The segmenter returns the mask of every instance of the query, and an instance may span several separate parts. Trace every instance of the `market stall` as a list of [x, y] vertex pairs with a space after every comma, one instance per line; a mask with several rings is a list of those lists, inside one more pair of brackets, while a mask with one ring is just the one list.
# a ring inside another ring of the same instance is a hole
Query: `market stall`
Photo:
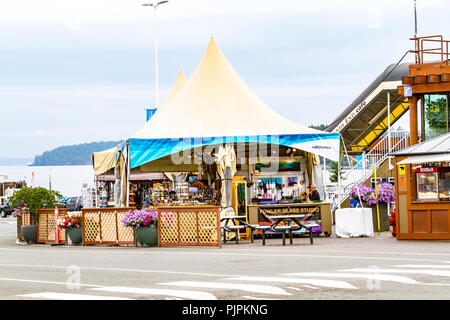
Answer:
[[395, 154], [396, 219], [396, 239], [450, 239], [450, 132], [438, 137], [410, 147]]
[[[321, 184], [321, 177], [317, 176], [318, 155], [336, 161], [340, 160], [340, 134], [329, 133], [302, 126], [279, 115], [264, 103], [243, 81], [222, 54], [215, 41], [211, 39], [205, 54], [192, 76], [175, 96], [127, 141], [127, 159], [128, 171], [153, 172], [165, 173], [171, 183], [160, 185], [160, 191], [166, 195], [164, 205], [169, 206], [216, 205], [222, 208], [221, 215], [233, 214], [249, 215], [253, 203], [261, 208], [263, 198], [277, 204], [290, 202], [292, 206], [308, 208], [309, 204], [298, 204], [312, 183]], [[326, 221], [329, 211], [326, 204], [317, 205], [321, 213], [321, 221]], [[129, 206], [135, 189], [128, 187], [129, 196], [121, 204]], [[158, 201], [150, 201], [149, 206], [158, 206]], [[222, 150], [226, 150], [226, 158], [221, 159]], [[322, 231], [332, 232], [327, 224]], [[128, 179], [128, 186], [133, 183]]]

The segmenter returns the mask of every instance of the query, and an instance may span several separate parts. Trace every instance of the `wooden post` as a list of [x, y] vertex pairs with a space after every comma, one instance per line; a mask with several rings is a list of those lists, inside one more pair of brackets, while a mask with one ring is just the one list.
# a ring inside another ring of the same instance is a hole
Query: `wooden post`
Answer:
[[[380, 232], [381, 231], [380, 224], [379, 209], [378, 200], [376, 205], [377, 211], [377, 220], [378, 232]], [[377, 183], [376, 168], [374, 168], [374, 173], [375, 189], [375, 194], [376, 198], [378, 198], [377, 187]]]
[[59, 229], [58, 224], [57, 222], [59, 218], [58, 208], [59, 207], [55, 206], [55, 230], [56, 244], [60, 244], [59, 233]]
[[409, 97], [409, 102], [410, 108], [409, 106], [410, 118], [410, 146], [414, 145], [418, 143], [418, 111], [417, 107], [418, 97], [417, 95], [412, 95], [412, 97]]

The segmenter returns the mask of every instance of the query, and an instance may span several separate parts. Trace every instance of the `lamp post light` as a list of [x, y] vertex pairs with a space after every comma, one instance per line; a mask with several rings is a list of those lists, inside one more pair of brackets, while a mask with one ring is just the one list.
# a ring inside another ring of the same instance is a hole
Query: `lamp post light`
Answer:
[[158, 28], [157, 13], [157, 9], [159, 5], [169, 2], [170, 1], [160, 1], [156, 3], [145, 3], [141, 5], [144, 6], [148, 6], [153, 7], [154, 11], [155, 25], [155, 97], [156, 101], [155, 106], [156, 110], [159, 106], [159, 88], [158, 61]]

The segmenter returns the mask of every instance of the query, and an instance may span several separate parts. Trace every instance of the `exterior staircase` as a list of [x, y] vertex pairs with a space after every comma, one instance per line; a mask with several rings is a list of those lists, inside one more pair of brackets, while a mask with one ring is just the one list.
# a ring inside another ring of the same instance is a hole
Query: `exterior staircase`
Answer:
[[387, 134], [372, 148], [366, 153], [362, 157], [359, 161], [350, 160], [351, 170], [342, 171], [340, 186], [336, 183], [326, 186], [326, 190], [327, 198], [332, 202], [331, 209], [332, 212], [339, 207], [344, 201], [348, 200], [350, 191], [353, 187], [365, 182], [367, 180], [373, 175], [374, 169], [378, 169], [385, 161], [392, 157], [393, 153], [404, 149], [409, 146], [409, 132], [405, 131], [393, 131], [391, 134], [390, 144], [389, 141], [389, 137]]

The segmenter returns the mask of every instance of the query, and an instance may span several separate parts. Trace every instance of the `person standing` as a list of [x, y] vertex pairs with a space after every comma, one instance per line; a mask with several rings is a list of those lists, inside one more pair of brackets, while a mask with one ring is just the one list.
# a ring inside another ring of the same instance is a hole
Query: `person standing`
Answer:
[[309, 200], [312, 201], [320, 201], [320, 195], [315, 185], [316, 184], [311, 184], [309, 188]]

